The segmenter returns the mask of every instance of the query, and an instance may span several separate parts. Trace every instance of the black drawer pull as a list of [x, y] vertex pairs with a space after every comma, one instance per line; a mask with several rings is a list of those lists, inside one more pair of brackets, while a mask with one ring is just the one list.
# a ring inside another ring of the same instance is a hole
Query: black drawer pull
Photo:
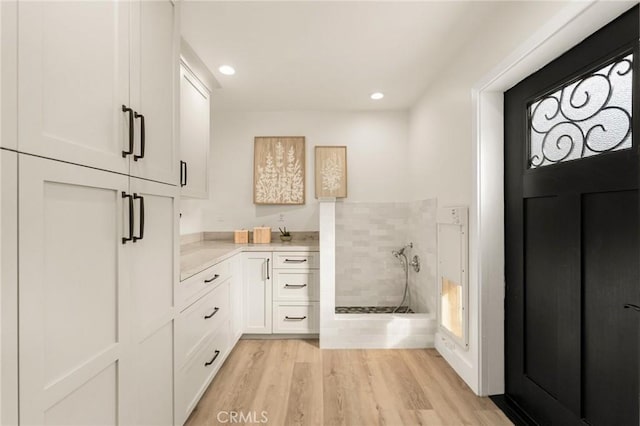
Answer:
[[640, 306], [633, 304], [625, 304], [624, 307], [626, 309], [632, 309], [638, 312], [640, 312]]
[[307, 262], [307, 259], [285, 259], [284, 262], [287, 263], [302, 263]]
[[218, 356], [219, 356], [220, 352], [219, 350], [215, 350], [215, 353], [212, 359], [204, 364], [205, 366], [206, 367], [214, 363], [214, 362]]
[[298, 317], [293, 317], [285, 316], [285, 320], [294, 320], [301, 321], [306, 319], [307, 317], [308, 316]]
[[205, 319], [209, 319], [213, 317], [219, 310], [219, 308], [217, 307], [215, 307], [213, 312], [209, 315], [207, 315], [203, 318]]
[[307, 284], [296, 285], [286, 284], [285, 284], [284, 288], [303, 288], [307, 286]]
[[220, 277], [220, 275], [219, 274], [215, 274], [212, 278], [204, 281], [205, 283], [209, 283], [214, 281]]

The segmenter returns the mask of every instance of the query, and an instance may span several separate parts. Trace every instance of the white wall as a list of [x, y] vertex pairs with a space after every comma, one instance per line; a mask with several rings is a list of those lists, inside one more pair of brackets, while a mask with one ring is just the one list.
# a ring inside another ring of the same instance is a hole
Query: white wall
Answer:
[[[314, 145], [347, 145], [348, 169], [348, 201], [405, 201], [409, 198], [408, 179], [408, 112], [251, 112], [213, 111], [210, 183], [210, 199], [201, 201], [197, 200], [182, 202], [181, 235], [202, 231], [225, 231], [264, 225], [276, 228], [285, 225], [293, 231], [318, 231], [318, 203], [315, 198], [314, 179]], [[301, 206], [257, 206], [253, 204], [253, 149], [255, 136], [306, 136], [306, 204]]]
[[[440, 75], [429, 87], [410, 112], [409, 127], [409, 145], [411, 196], [412, 200], [438, 198], [438, 206], [472, 205], [472, 197], [477, 180], [473, 173], [473, 115], [472, 90], [477, 83], [548, 20], [567, 5], [562, 2], [511, 2], [505, 13], [495, 16], [483, 26], [487, 29], [477, 36], [452, 62], [444, 66]], [[441, 334], [436, 335], [436, 347], [473, 390], [479, 394], [479, 298], [477, 285], [470, 281], [469, 300], [469, 350], [464, 350]], [[475, 253], [470, 253], [471, 268], [470, 277], [475, 274]], [[470, 227], [478, 226], [472, 211]]]

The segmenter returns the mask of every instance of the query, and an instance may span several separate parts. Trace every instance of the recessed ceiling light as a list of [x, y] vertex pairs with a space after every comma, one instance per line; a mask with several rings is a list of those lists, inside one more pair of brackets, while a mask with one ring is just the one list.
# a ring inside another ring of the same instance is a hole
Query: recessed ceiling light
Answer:
[[384, 98], [384, 94], [380, 92], [375, 92], [370, 95], [370, 98], [374, 100], [379, 100], [383, 98]]
[[227, 65], [223, 65], [219, 67], [220, 74], [221, 73], [225, 75], [234, 75], [235, 73], [235, 69], [231, 66]]

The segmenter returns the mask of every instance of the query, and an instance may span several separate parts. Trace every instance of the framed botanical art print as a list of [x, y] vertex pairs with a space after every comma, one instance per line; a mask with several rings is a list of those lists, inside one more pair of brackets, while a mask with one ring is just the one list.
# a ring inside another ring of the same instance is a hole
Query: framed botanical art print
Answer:
[[347, 161], [346, 146], [315, 146], [315, 190], [316, 198], [328, 197], [343, 198], [347, 197]]
[[255, 137], [254, 144], [254, 188], [253, 195], [255, 204], [296, 205], [304, 204], [306, 192], [305, 183], [305, 137]]

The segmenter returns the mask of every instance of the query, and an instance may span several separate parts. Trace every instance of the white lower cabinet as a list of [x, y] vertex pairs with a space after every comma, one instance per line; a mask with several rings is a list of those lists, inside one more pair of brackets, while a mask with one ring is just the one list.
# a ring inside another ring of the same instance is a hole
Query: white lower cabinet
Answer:
[[241, 271], [238, 271], [237, 264], [241, 259], [240, 254], [215, 265], [188, 279], [177, 284], [176, 292], [182, 302], [181, 312], [176, 319], [176, 336], [174, 353], [176, 381], [175, 412], [175, 424], [183, 425], [240, 336], [233, 328], [237, 313], [233, 311], [237, 305], [238, 289], [237, 279], [241, 277]]
[[245, 252], [244, 257], [243, 291], [244, 309], [244, 333], [249, 334], [272, 334], [272, 274], [271, 270], [272, 262], [272, 252]]
[[[172, 404], [173, 388], [172, 366], [173, 354], [173, 281], [177, 274], [176, 252], [177, 222], [177, 188], [167, 185], [137, 181], [127, 176], [21, 154], [19, 158], [19, 270], [20, 276], [19, 319], [19, 375], [20, 423], [24, 425], [149, 424], [171, 424], [173, 420]], [[145, 198], [144, 211], [141, 199], [127, 198], [134, 193]], [[131, 232], [139, 239], [128, 240]]]
[[281, 252], [248, 252], [244, 254], [244, 299], [244, 334], [299, 334], [318, 333], [319, 272], [318, 267], [318, 252]]
[[295, 334], [318, 333], [319, 328], [318, 323], [318, 302], [273, 302], [273, 334]]
[[184, 424], [218, 371], [228, 354], [230, 347], [229, 323], [227, 319], [223, 325], [205, 338], [197, 348], [194, 354], [177, 371], [179, 375], [178, 388], [176, 399], [176, 424], [180, 425]]

